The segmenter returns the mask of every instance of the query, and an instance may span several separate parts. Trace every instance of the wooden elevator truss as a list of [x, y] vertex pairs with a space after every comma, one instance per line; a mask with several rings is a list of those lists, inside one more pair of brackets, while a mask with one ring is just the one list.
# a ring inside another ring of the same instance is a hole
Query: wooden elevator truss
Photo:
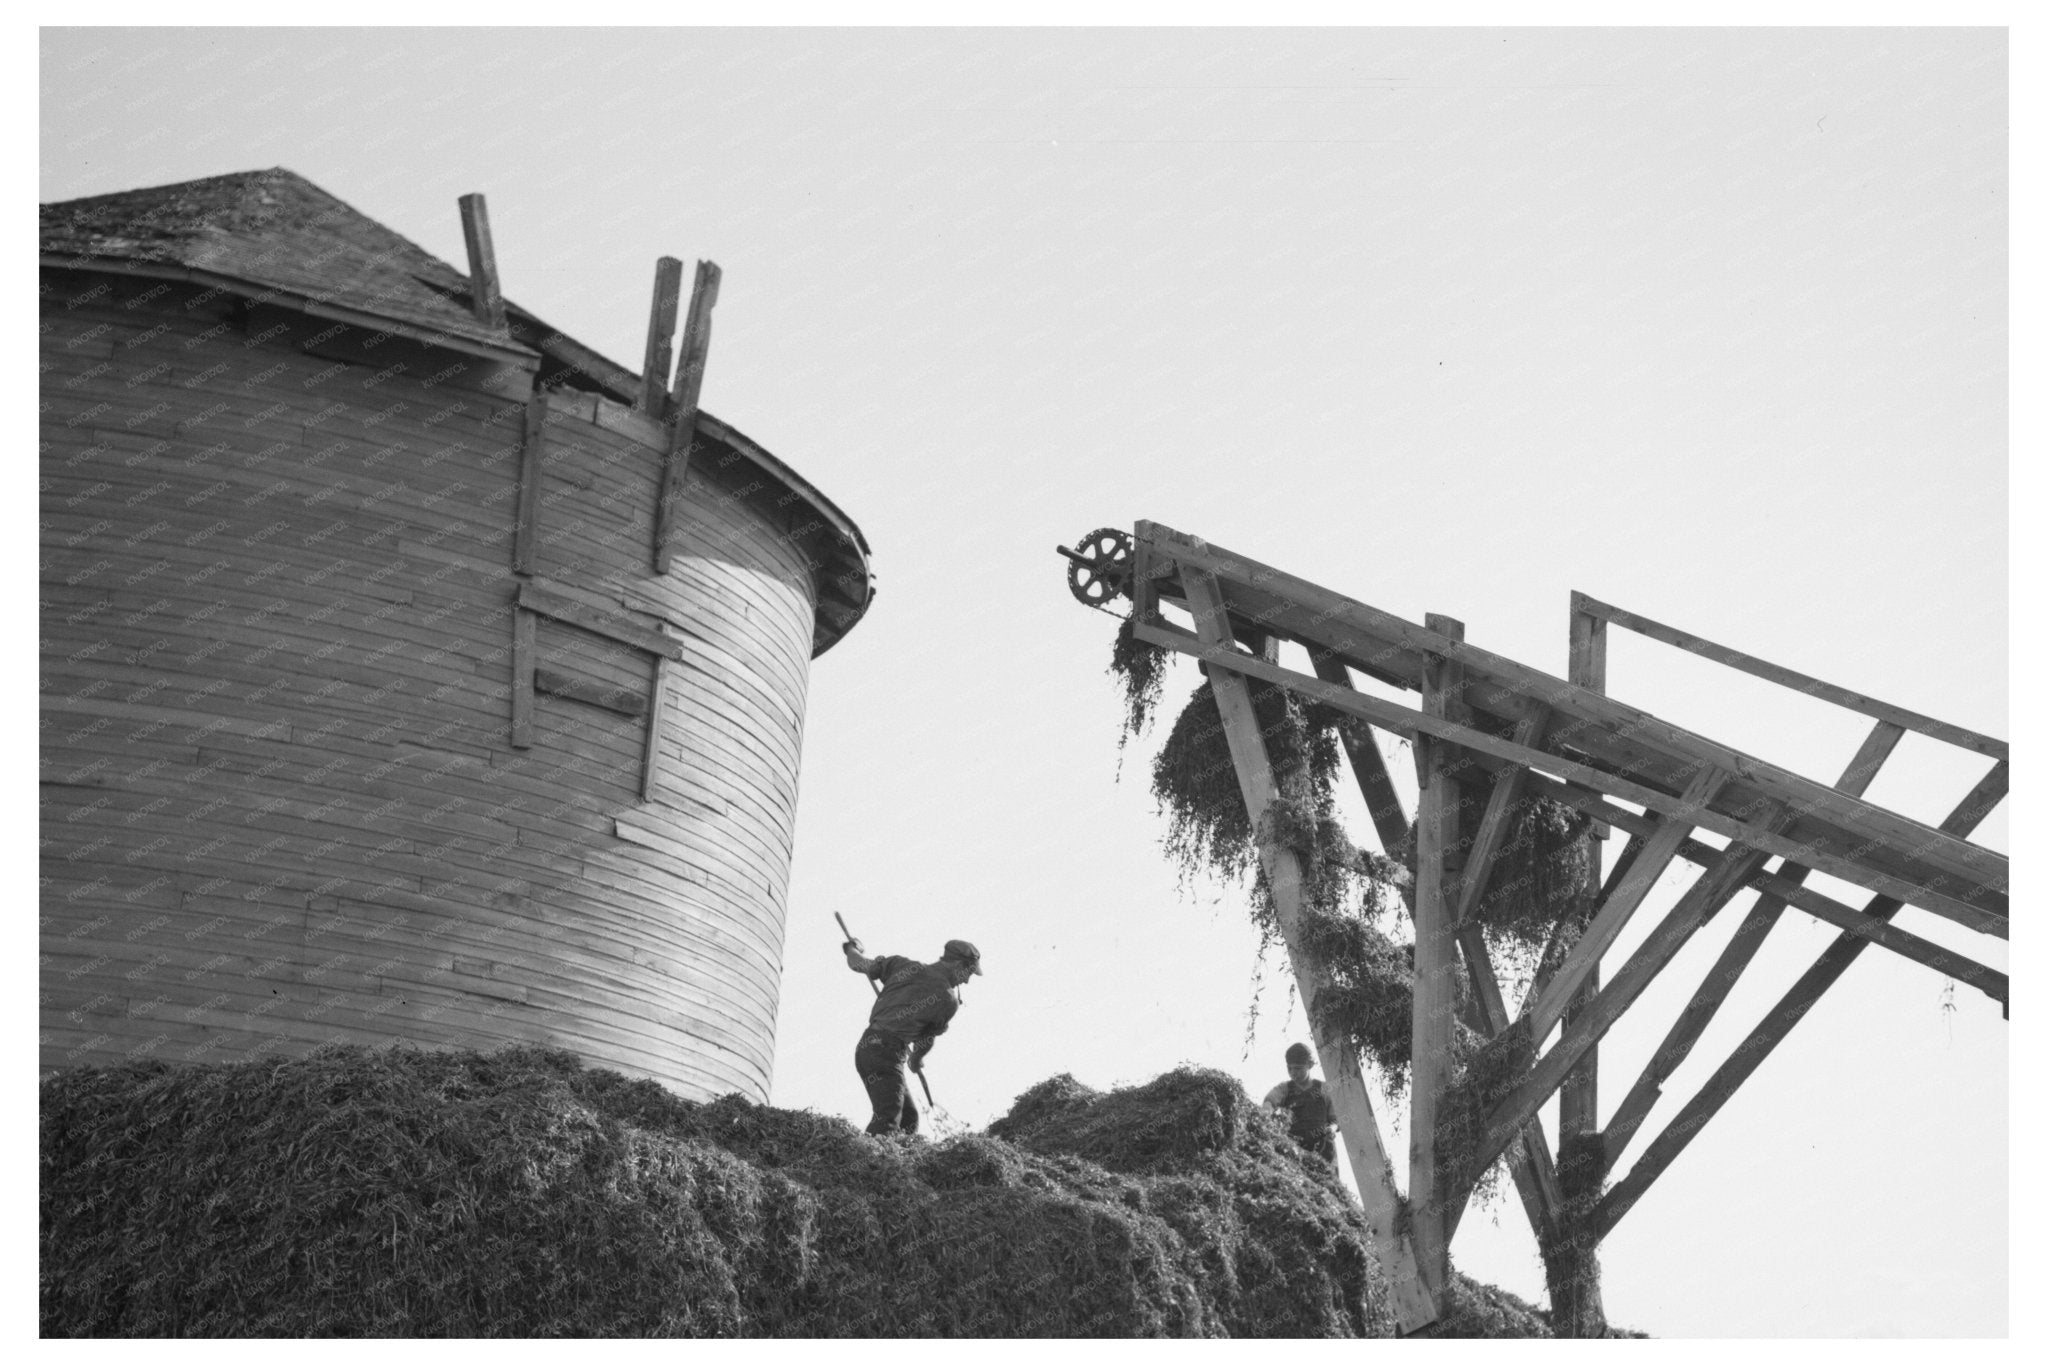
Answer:
[[[1967, 837], [2007, 794], [2008, 744], [1826, 683], [1574, 593], [1568, 680], [1464, 643], [1461, 623], [1432, 614], [1421, 626], [1156, 523], [1141, 522], [1114, 582], [1132, 598], [1136, 638], [1201, 660], [1212, 685], [1284, 939], [1324, 1067], [1346, 1149], [1402, 1332], [1426, 1331], [1439, 1315], [1448, 1277], [1448, 1248], [1476, 1178], [1506, 1154], [1524, 1209], [1547, 1256], [1564, 1223], [1563, 1152], [1590, 1153], [1591, 1194], [1580, 1194], [1574, 1233], [1597, 1244], [1866, 946], [1875, 944], [1981, 990], [2009, 1009], [2008, 976], [1891, 923], [1907, 904], [2000, 939], [2008, 938], [2008, 858]], [[1252, 679], [1278, 686], [1353, 719], [1343, 740], [1379, 839], [1391, 852], [1411, 834], [1373, 732], [1382, 729], [1413, 742], [1419, 788], [1414, 885], [1401, 888], [1414, 924], [1414, 996], [1407, 1197], [1401, 1196], [1351, 1041], [1317, 1021], [1318, 964], [1302, 948], [1302, 866], [1262, 818], [1278, 789], [1250, 696]], [[1448, 1087], [1458, 971], [1465, 972], [1481, 1037], [1518, 1023], [1510, 1014], [1475, 915], [1516, 800], [1533, 793], [1570, 806], [1629, 837], [1604, 881], [1579, 941], [1536, 977], [1520, 1007], [1539, 1052], [1533, 1065], [1484, 1118], [1477, 1147], [1447, 1171], [1439, 1163], [1437, 1114]], [[1605, 635], [1612, 624], [1871, 717], [1874, 726], [1834, 786], [1817, 783], [1606, 696]], [[1603, 1183], [1777, 919], [1790, 907], [1823, 920], [1842, 932], [1611, 1187]], [[1604, 1128], [1596, 1125], [1597, 1044], [1705, 922], [1747, 888], [1759, 897]], [[1908, 730], [1989, 758], [1990, 769], [1937, 829], [1871, 803], [1862, 794]], [[1602, 960], [1668, 867], [1696, 863], [1702, 872], [1613, 974], [1602, 980]], [[1811, 869], [1869, 892], [1859, 908], [1805, 886]], [[1488, 795], [1476, 829], [1459, 831], [1459, 786], [1478, 784]], [[1418, 709], [1353, 686], [1353, 672], [1421, 695]], [[1559, 1157], [1554, 1157], [1537, 1115], [1552, 1094], [1561, 1094]], [[1283, 666], [1278, 641], [1306, 648], [1314, 674]], [[1184, 611], [1193, 628], [1170, 621], [1161, 606]], [[1698, 830], [1721, 836], [1721, 848], [1693, 837]]]

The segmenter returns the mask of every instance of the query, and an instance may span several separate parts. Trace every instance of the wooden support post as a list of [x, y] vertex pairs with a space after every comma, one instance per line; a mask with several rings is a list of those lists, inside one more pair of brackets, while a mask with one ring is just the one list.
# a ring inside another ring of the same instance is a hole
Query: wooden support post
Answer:
[[1682, 812], [1704, 808], [1727, 779], [1727, 774], [1709, 766], [1696, 774], [1680, 798], [1681, 813], [1662, 820], [1627, 874], [1604, 903], [1539, 999], [1529, 1009], [1533, 1037], [1539, 1046], [1598, 965], [1600, 959], [1674, 857], [1691, 828]]
[[637, 407], [644, 413], [659, 421], [666, 404], [672, 357], [672, 348], [679, 307], [682, 264], [676, 257], [662, 256], [657, 261]]
[[[1600, 693], [1606, 693], [1607, 651], [1606, 619], [1583, 610], [1584, 594], [1573, 592], [1571, 602], [1568, 679], [1575, 684]], [[1596, 823], [1593, 833], [1597, 839], [1604, 840], [1611, 831], [1604, 823]]]
[[537, 392], [528, 399], [525, 410], [518, 478], [519, 486], [513, 549], [513, 569], [515, 573], [530, 576], [537, 572], [538, 524], [542, 478], [545, 465], [545, 424], [548, 406], [547, 395]]
[[668, 412], [669, 438], [656, 517], [655, 572], [665, 574], [672, 563], [674, 538], [696, 431], [696, 418], [710, 342], [712, 312], [717, 300], [722, 275], [716, 263], [702, 259], [697, 266]]
[[[1263, 833], [1263, 816], [1278, 791], [1245, 679], [1226, 668], [1211, 667], [1209, 675], [1249, 818], [1259, 837], [1260, 859], [1326, 1078], [1396, 1321], [1405, 1334], [1420, 1330], [1437, 1320], [1439, 1295], [1425, 1280], [1404, 1222], [1401, 1201], [1355, 1053], [1347, 1036], [1323, 1026], [1314, 1004], [1323, 975], [1300, 944], [1301, 870], [1296, 854]], [[1206, 656], [1213, 661], [1236, 651], [1220, 593], [1207, 573], [1183, 570], [1183, 582]]]
[[[1606, 1193], [1595, 1216], [1603, 1235], [1617, 1223], [1780, 1042], [1863, 951], [1868, 939], [1846, 932], [1835, 940], [1653, 1141], [1626, 1176]], [[1965, 838], [2006, 795], [2010, 761], [2000, 760], [1941, 825], [1942, 831]], [[1896, 899], [1878, 895], [1865, 908], [1864, 915], [1887, 922], [1902, 907]]]
[[[1787, 902], [1766, 892], [1755, 903], [1603, 1130], [1602, 1170], [1611, 1171], [1661, 1094], [1661, 1086], [1683, 1062], [1782, 913]], [[1860, 797], [1905, 733], [1899, 725], [1879, 720], [1835, 784], [1838, 790]], [[1795, 883], [1804, 881], [1808, 868], [1785, 866], [1778, 876]]]
[[511, 747], [518, 749], [530, 748], [533, 742], [534, 678], [536, 663], [536, 618], [533, 613], [514, 604], [513, 617]]
[[[1415, 830], [1416, 846], [1410, 1119], [1409, 1201], [1412, 1235], [1420, 1268], [1432, 1291], [1440, 1294], [1448, 1276], [1448, 1230], [1454, 1218], [1448, 1204], [1458, 1186], [1447, 1187], [1438, 1179], [1436, 1113], [1451, 1080], [1456, 958], [1452, 903], [1448, 890], [1449, 864], [1459, 846], [1459, 788], [1448, 768], [1459, 756], [1439, 739], [1418, 739], [1416, 752], [1420, 797]], [[1435, 717], [1454, 717], [1462, 678], [1456, 665], [1434, 657], [1425, 665], [1423, 703], [1424, 712]], [[1456, 640], [1464, 638], [1462, 622], [1432, 613], [1424, 618], [1428, 629]]]
[[[1602, 1190], [1606, 1166], [1602, 1158], [1598, 1103], [1599, 1047], [1595, 1045], [1567, 1072], [1559, 1090], [1558, 1137], [1559, 1181], [1566, 1211], [1555, 1247], [1546, 1249], [1545, 1262], [1554, 1330], [1562, 1337], [1597, 1340], [1607, 1333], [1596, 1238], [1591, 1233], [1589, 1216]], [[1570, 619], [1568, 681], [1603, 695], [1607, 689], [1607, 637], [1605, 620], [1581, 611], [1575, 594]], [[1602, 852], [1611, 827], [1598, 821], [1583, 837], [1590, 898], [1601, 886]], [[1568, 1030], [1599, 994], [1601, 968], [1595, 959], [1561, 1016]], [[1584, 911], [1574, 906], [1574, 918]]]
[[[1339, 730], [1383, 849], [1393, 856], [1408, 839], [1409, 823], [1394, 789], [1371, 726], [1357, 721]], [[1533, 1234], [1541, 1247], [1548, 1245], [1554, 1233], [1561, 1196], [1547, 1141], [1538, 1123], [1525, 1126], [1519, 1153], [1511, 1172]], [[1473, 997], [1471, 1026], [1485, 1038], [1496, 1035], [1511, 1022], [1479, 925], [1460, 924], [1457, 935]], [[1353, 687], [1344, 663], [1326, 651], [1311, 651], [1318, 676], [1339, 686]], [[1412, 917], [1416, 889], [1411, 881], [1397, 888]], [[1445, 1243], [1453, 1237], [1462, 1207], [1447, 1219]]]
[[506, 316], [495, 259], [485, 197], [481, 192], [460, 196], [459, 204], [470, 271], [471, 301], [473, 313], [478, 320], [494, 328], [506, 328]]

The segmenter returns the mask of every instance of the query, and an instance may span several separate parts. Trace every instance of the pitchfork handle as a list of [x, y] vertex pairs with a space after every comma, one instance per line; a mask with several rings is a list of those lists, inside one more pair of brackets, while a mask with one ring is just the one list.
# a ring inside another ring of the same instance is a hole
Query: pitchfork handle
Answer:
[[[835, 911], [834, 916], [845, 937], [845, 942], [850, 945], [855, 939], [840, 913]], [[881, 992], [881, 986], [870, 977], [869, 981], [874, 993], [878, 996]]]

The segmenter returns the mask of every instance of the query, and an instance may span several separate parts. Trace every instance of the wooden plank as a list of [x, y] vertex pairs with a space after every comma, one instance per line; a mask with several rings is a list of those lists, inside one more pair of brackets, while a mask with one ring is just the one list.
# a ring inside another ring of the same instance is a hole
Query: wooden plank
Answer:
[[631, 620], [623, 610], [613, 611], [583, 603], [556, 590], [552, 584], [528, 581], [518, 584], [517, 604], [524, 609], [659, 656], [682, 662], [685, 652], [681, 642]]
[[[1454, 755], [1439, 741], [1426, 737], [1415, 746], [1419, 791], [1416, 834], [1410, 1099], [1410, 1147], [1408, 1200], [1411, 1236], [1419, 1268], [1432, 1293], [1441, 1294], [1448, 1279], [1448, 1229], [1454, 1218], [1455, 1187], [1447, 1188], [1439, 1181], [1436, 1144], [1438, 1108], [1451, 1079], [1456, 956], [1448, 860], [1459, 844], [1459, 787], [1447, 768]], [[1424, 712], [1442, 718], [1455, 710], [1460, 680], [1457, 665], [1434, 659], [1424, 670]], [[1463, 638], [1463, 624], [1454, 618], [1432, 614], [1427, 619], [1430, 628], [1451, 638]]]
[[684, 487], [695, 440], [698, 406], [708, 353], [712, 317], [722, 276], [718, 266], [709, 260], [698, 261], [668, 412], [668, 440], [656, 517], [654, 567], [657, 574], [666, 574], [672, 561]]
[[[1403, 1227], [1403, 1203], [1392, 1182], [1391, 1167], [1349, 1038], [1322, 1027], [1312, 1006], [1321, 975], [1299, 947], [1301, 867], [1295, 854], [1277, 841], [1261, 838], [1259, 852], [1297, 983], [1316, 1042], [1381, 1271], [1385, 1277], [1396, 1320], [1403, 1332], [1420, 1331], [1438, 1318], [1437, 1295], [1425, 1282], [1411, 1238]], [[1256, 830], [1277, 789], [1246, 682], [1234, 672], [1215, 670], [1211, 682], [1248, 813]], [[1198, 574], [1184, 578], [1199, 631], [1220, 652], [1234, 652], [1228, 621], [1216, 585]]]
[[513, 611], [513, 646], [511, 662], [511, 722], [510, 745], [516, 749], [526, 749], [532, 747], [534, 731], [534, 688], [536, 620], [534, 613], [515, 604]]
[[[1934, 889], [1931, 885], [1873, 869], [1870, 865], [1817, 848], [1755, 823], [1706, 808], [1687, 810], [1676, 796], [1556, 754], [1524, 746], [1356, 691], [1341, 688], [1240, 653], [1215, 651], [1185, 631], [1170, 625], [1138, 623], [1134, 632], [1139, 639], [1185, 652], [1205, 661], [1285, 687], [1408, 737], [1430, 733], [1481, 754], [1575, 781], [1595, 791], [1668, 815], [1680, 815], [1701, 827], [1877, 892], [1894, 896], [1978, 930], [2004, 935], [2003, 895], [1996, 897], [1999, 910], [1989, 910]], [[1602, 816], [1628, 829], [1628, 823], [1609, 813]]]
[[1470, 1170], [1483, 1171], [1564, 1080], [1565, 1076], [1604, 1035], [1685, 944], [1701, 924], [1742, 888], [1748, 875], [1756, 870], [1768, 856], [1759, 851], [1732, 844], [1683, 896], [1597, 996], [1578, 1011], [1571, 1026], [1536, 1063], [1527, 1076], [1486, 1118]]
[[[1690, 831], [1681, 814], [1662, 820], [1612, 894], [1606, 897], [1592, 922], [1588, 925], [1551, 982], [1529, 1010], [1533, 1035], [1539, 1044], [1558, 1021], [1575, 995], [1676, 855], [1678, 847]], [[1680, 800], [1685, 806], [1704, 806], [1726, 780], [1725, 774], [1711, 767], [1699, 772]]]
[[[1499, 713], [1518, 719], [1530, 698], [1541, 700], [1559, 713], [1560, 739], [1583, 748], [1593, 739], [1625, 736], [1628, 747], [1661, 755], [1690, 774], [1703, 762], [1742, 776], [1745, 785], [1799, 814], [1824, 818], [1852, 840], [1861, 838], [1959, 880], [1976, 902], [1946, 896], [1952, 906], [2004, 914], [2007, 859], [1898, 814], [1842, 795], [1801, 776], [1685, 730], [1648, 713], [1501, 656], [1458, 642], [1290, 575], [1154, 523], [1139, 522], [1138, 537], [1155, 541], [1163, 556], [1180, 565], [1207, 568], [1226, 589], [1226, 604], [1233, 586], [1269, 601], [1288, 597], [1328, 628], [1312, 639], [1345, 632], [1375, 636], [1382, 648], [1409, 648], [1425, 655], [1440, 654], [1466, 667], [1469, 701], [1485, 695], [1473, 682], [1495, 685], [1510, 696]], [[1571, 738], [1567, 719], [1595, 732], [1585, 740]], [[1870, 889], [1897, 896], [1903, 893], [1873, 884]], [[1925, 888], [1933, 879], [1920, 876], [1913, 882]]]
[[1883, 721], [2002, 761], [2009, 758], [2009, 743], [1847, 689], [1747, 654], [1574, 591], [1572, 597], [1573, 609], [1733, 668]]
[[639, 693], [617, 687], [607, 687], [543, 666], [537, 666], [533, 675], [535, 691], [541, 694], [554, 696], [587, 704], [624, 717], [641, 718], [648, 714], [648, 699]]
[[[1870, 938], [1844, 932], [1822, 954], [1653, 1141], [1626, 1176], [1608, 1191], [1595, 1213], [1596, 1222], [1603, 1235], [1623, 1217], [1746, 1080], [1864, 950]], [[1945, 832], [1966, 837], [2006, 795], [2010, 762], [2001, 761], [1966, 795], [1943, 824]], [[1878, 896], [1860, 913], [1874, 919], [1889, 920], [1902, 907], [1896, 899]]]
[[682, 262], [676, 258], [662, 255], [657, 261], [637, 407], [656, 421], [663, 415], [672, 357], [672, 345], [678, 316]]
[[[1394, 858], [1408, 838], [1409, 824], [1371, 726], [1355, 720], [1337, 728], [1368, 812], [1385, 853]], [[1311, 649], [1310, 653], [1319, 679], [1354, 691], [1345, 662], [1331, 651]]]
[[[1765, 892], [1756, 901], [1603, 1130], [1603, 1165], [1610, 1172], [1661, 1094], [1662, 1085], [1684, 1061], [1783, 912], [1785, 900]], [[1905, 732], [1901, 727], [1882, 719], [1872, 728], [1835, 785], [1853, 796], [1864, 792]], [[1804, 867], [1784, 866], [1778, 876], [1794, 883], [1802, 882], [1809, 870]]]
[[542, 479], [545, 462], [545, 427], [548, 404], [547, 397], [538, 393], [526, 403], [521, 447], [513, 561], [514, 573], [531, 575], [537, 572], [538, 529]]
[[640, 799], [643, 803], [653, 800], [660, 769], [660, 744], [663, 722], [673, 684], [674, 663], [664, 655], [656, 659], [640, 785]]
[[489, 326], [502, 329], [506, 326], [506, 316], [495, 259], [485, 197], [481, 192], [460, 196], [459, 205], [470, 270], [471, 306], [477, 319]]

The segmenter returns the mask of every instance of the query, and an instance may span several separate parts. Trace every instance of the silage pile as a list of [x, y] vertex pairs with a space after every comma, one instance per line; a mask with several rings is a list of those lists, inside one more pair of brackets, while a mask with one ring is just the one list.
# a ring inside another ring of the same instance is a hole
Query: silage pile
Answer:
[[[870, 1139], [841, 1119], [753, 1105], [733, 1096], [698, 1105], [546, 1049], [431, 1053], [334, 1048], [294, 1062], [77, 1069], [44, 1080], [41, 1097], [41, 1327], [46, 1336], [1357, 1336], [1390, 1332], [1360, 1214], [1325, 1163], [1301, 1154], [1227, 1075], [1188, 1068], [1105, 1096], [1061, 1077], [1032, 1088], [990, 1131], [939, 1142]], [[1547, 1335], [1526, 1304], [1466, 1281], [1452, 1327], [1492, 1335]]]

